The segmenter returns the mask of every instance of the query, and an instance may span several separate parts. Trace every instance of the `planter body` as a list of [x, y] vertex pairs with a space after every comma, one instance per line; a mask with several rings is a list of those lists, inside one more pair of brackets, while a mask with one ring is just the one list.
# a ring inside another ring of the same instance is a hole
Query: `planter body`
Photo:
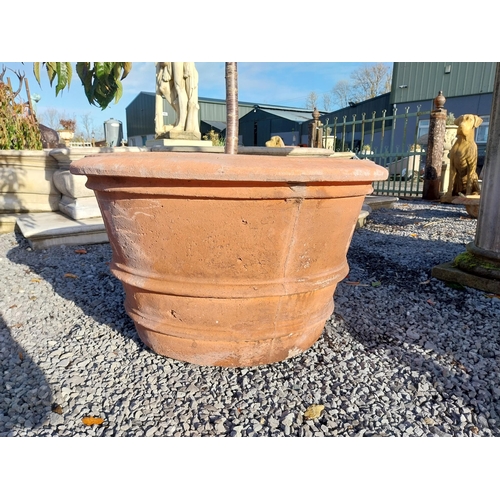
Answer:
[[12, 213], [35, 212], [57, 211], [61, 196], [54, 184], [53, 177], [58, 168], [56, 160], [49, 155], [49, 150], [0, 150], [0, 213]]
[[337, 283], [348, 274], [346, 255], [365, 195], [372, 191], [372, 181], [386, 179], [387, 170], [368, 161], [325, 158], [314, 158], [150, 152], [131, 155], [112, 154], [89, 157], [72, 163], [71, 172], [88, 176], [87, 186], [95, 191], [113, 251], [111, 270], [122, 282], [126, 293], [125, 308], [133, 320], [142, 341], [159, 354], [202, 365], [251, 366], [275, 362], [300, 354], [316, 341], [333, 309], [333, 296]]

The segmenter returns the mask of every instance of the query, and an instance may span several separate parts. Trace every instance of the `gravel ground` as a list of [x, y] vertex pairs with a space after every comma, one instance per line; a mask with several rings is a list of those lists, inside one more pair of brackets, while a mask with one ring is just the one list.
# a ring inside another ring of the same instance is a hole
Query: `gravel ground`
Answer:
[[[351, 271], [335, 293], [335, 310], [318, 342], [301, 356], [273, 365], [247, 369], [200, 367], [155, 355], [141, 343], [122, 305], [124, 298], [122, 287], [109, 271], [110, 245], [94, 245], [33, 251], [18, 233], [0, 235], [0, 436], [500, 436], [499, 298], [478, 290], [453, 288], [429, 276], [434, 265], [452, 260], [474, 238], [476, 223], [458, 206], [416, 202], [397, 202], [393, 208], [373, 211], [364, 228], [355, 231], [348, 257]], [[308, 419], [303, 415], [312, 404], [325, 406], [319, 417]], [[103, 418], [102, 424], [84, 425], [84, 417]]]

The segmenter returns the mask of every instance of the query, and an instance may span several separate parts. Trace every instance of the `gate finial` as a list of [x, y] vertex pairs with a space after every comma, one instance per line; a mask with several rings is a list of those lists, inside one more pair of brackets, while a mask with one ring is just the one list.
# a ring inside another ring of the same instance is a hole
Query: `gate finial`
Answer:
[[446, 101], [446, 99], [444, 96], [442, 91], [441, 90], [438, 92], [438, 96], [434, 99], [434, 106], [436, 110], [440, 110], [443, 108]]

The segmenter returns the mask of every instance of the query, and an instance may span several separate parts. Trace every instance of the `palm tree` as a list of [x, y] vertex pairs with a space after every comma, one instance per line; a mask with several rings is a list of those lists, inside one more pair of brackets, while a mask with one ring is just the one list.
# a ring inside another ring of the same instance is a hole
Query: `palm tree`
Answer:
[[[89, 103], [104, 109], [114, 100], [118, 102], [123, 93], [122, 80], [126, 78], [132, 68], [132, 62], [77, 62], [76, 68], [77, 73], [83, 85]], [[237, 154], [238, 140], [238, 101], [237, 62], [230, 62], [225, 64], [226, 85], [226, 101], [227, 117], [226, 139], [225, 154]], [[33, 66], [35, 77], [40, 85], [40, 69], [45, 66], [51, 86], [56, 80], [56, 95], [65, 88], [70, 86], [72, 75], [72, 67], [70, 62], [36, 62]]]

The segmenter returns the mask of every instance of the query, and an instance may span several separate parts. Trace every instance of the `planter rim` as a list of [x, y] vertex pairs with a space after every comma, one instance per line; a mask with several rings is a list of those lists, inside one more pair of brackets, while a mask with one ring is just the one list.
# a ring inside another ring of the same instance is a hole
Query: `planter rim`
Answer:
[[93, 176], [108, 176], [117, 177], [212, 181], [305, 182], [359, 182], [363, 183], [386, 179], [388, 175], [387, 169], [369, 160], [358, 160], [330, 157], [286, 157], [262, 155], [234, 155], [207, 153], [166, 152], [146, 152], [142, 153], [114, 153], [89, 156], [72, 162], [69, 170], [74, 174]]

